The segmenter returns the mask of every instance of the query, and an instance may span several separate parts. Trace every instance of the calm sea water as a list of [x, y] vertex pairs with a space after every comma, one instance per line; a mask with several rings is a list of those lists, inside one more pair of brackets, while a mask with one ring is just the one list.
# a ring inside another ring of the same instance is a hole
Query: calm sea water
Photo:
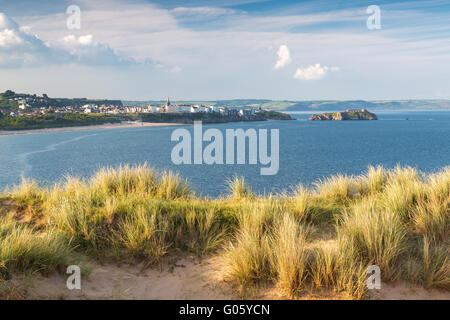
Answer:
[[[273, 176], [260, 176], [260, 165], [174, 165], [171, 161], [171, 151], [175, 143], [170, 141], [171, 132], [180, 126], [131, 128], [51, 133], [8, 136], [0, 136], [0, 189], [20, 182], [22, 176], [34, 179], [43, 184], [48, 184], [61, 180], [64, 175], [71, 174], [87, 177], [102, 166], [117, 166], [121, 164], [137, 164], [146, 162], [157, 169], [175, 171], [189, 180], [196, 193], [215, 197], [226, 192], [226, 180], [236, 174], [244, 176], [255, 191], [259, 193], [279, 192], [301, 182], [307, 185], [320, 178], [336, 173], [359, 174], [365, 171], [368, 165], [382, 165], [389, 168], [397, 164], [414, 166], [425, 172], [432, 172], [450, 164], [450, 111], [377, 111], [380, 121], [306, 122], [311, 113], [301, 113], [291, 114], [298, 120], [294, 121], [278, 121], [235, 123], [204, 125], [204, 130], [212, 127], [222, 129], [231, 128], [280, 129], [280, 166], [278, 174]], [[192, 126], [182, 126], [191, 130]]]

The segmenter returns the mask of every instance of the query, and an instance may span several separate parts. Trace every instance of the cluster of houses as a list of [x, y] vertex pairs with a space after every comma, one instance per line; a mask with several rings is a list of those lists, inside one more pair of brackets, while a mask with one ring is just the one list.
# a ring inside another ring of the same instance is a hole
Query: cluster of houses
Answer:
[[19, 109], [10, 113], [11, 116], [32, 115], [42, 115], [50, 112], [59, 113], [80, 113], [91, 114], [95, 113], [117, 115], [121, 114], [140, 113], [216, 113], [229, 116], [242, 116], [253, 115], [256, 113], [261, 111], [261, 109], [249, 108], [240, 109], [230, 108], [224, 106], [202, 105], [176, 104], [171, 104], [170, 100], [168, 97], [166, 103], [167, 104], [155, 106], [150, 105], [146, 106], [127, 106], [105, 105], [87, 104], [80, 107], [76, 106], [54, 107], [45, 107], [38, 109], [29, 110], [30, 106], [25, 102], [19, 101]]
[[226, 115], [251, 115], [261, 110], [255, 110], [255, 108], [251, 108], [239, 109], [229, 108], [225, 106], [203, 105], [177, 104], [175, 105], [171, 103], [169, 98], [167, 98], [166, 104], [161, 106], [155, 106], [149, 105], [144, 107], [140, 106], [123, 107], [123, 111], [119, 109], [109, 110], [109, 112], [116, 113], [120, 113], [121, 111], [127, 113], [216, 113]]
[[225, 115], [238, 115], [242, 116], [247, 115], [252, 115], [259, 111], [254, 108], [236, 109], [224, 106], [202, 105], [178, 104], [171, 104], [170, 100], [168, 97], [165, 105], [131, 106], [98, 106], [90, 104], [82, 107], [81, 108], [84, 113], [124, 114], [135, 113], [217, 113]]
[[17, 96], [10, 99], [10, 100], [15, 101], [17, 101], [19, 105], [19, 109], [24, 110], [30, 107], [30, 104], [41, 103], [46, 103], [48, 100], [48, 96], [44, 93], [42, 97], [40, 97], [35, 95], [31, 96]]

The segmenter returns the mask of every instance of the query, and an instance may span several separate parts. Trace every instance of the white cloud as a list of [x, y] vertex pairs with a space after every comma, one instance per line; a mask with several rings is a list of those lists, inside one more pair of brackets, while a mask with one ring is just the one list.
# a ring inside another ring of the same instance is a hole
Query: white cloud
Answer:
[[275, 70], [282, 68], [289, 64], [292, 60], [290, 54], [289, 48], [285, 45], [281, 45], [277, 51], [278, 59], [274, 67]]
[[340, 70], [340, 68], [339, 67], [335, 67], [321, 66], [318, 62], [318, 64], [307, 66], [309, 67], [303, 68], [298, 68], [295, 73], [293, 77], [296, 79], [303, 80], [317, 80], [321, 79], [327, 75], [328, 71], [330, 71], [335, 72]]
[[3, 13], [0, 12], [0, 29], [17, 29], [18, 27], [17, 23], [11, 19]]
[[169, 71], [173, 73], [177, 73], [182, 71], [182, 68], [178, 66], [175, 66], [171, 68], [170, 69]]
[[8, 17], [4, 14], [0, 12], [0, 67], [5, 68], [16, 68], [26, 66], [32, 66], [41, 64], [53, 64], [67, 62], [70, 58], [69, 54], [56, 48], [53, 48], [48, 44], [39, 39], [38, 37], [27, 32], [27, 28], [23, 29], [13, 20]]
[[[155, 60], [165, 65], [167, 70], [174, 66], [179, 66], [186, 70], [194, 68], [208, 72], [213, 65], [217, 73], [239, 70], [251, 65], [265, 71], [272, 64], [266, 50], [269, 45], [275, 43], [289, 43], [289, 48], [292, 52], [296, 51], [299, 61], [322, 61], [329, 58], [329, 52], [340, 52], [342, 56], [352, 58], [339, 61], [347, 69], [351, 69], [350, 64], [364, 64], [368, 61], [386, 60], [390, 63], [396, 63], [401, 52], [400, 62], [405, 57], [422, 59], [424, 55], [416, 55], [423, 48], [430, 50], [445, 50], [442, 44], [426, 42], [419, 44], [412, 42], [399, 42], [383, 36], [387, 33], [364, 33], [329, 30], [317, 32], [287, 32], [293, 28], [308, 23], [362, 19], [361, 25], [365, 26], [365, 12], [362, 16], [354, 15], [355, 10], [329, 12], [316, 15], [286, 15], [255, 16], [243, 14], [230, 14], [223, 18], [218, 26], [214, 22], [214, 28], [208, 29], [203, 23], [192, 28], [185, 24], [180, 24], [180, 15], [156, 5], [140, 0], [129, 1], [123, 0], [115, 0], [114, 6], [102, 2], [82, 0], [83, 15], [82, 34], [94, 34], [94, 39], [139, 61], [147, 59]], [[64, 13], [18, 18], [25, 24], [29, 25], [44, 39], [50, 42], [68, 35], [68, 30], [62, 27], [68, 15]], [[190, 9], [195, 12], [215, 12], [218, 8], [197, 7], [177, 10], [186, 13]]]
[[60, 64], [76, 63], [90, 65], [127, 65], [136, 63], [133, 59], [123, 58], [118, 54], [107, 44], [94, 41], [91, 34], [79, 36], [78, 38], [74, 35], [68, 35], [63, 37], [62, 41], [55, 43], [45, 42], [37, 36], [30, 33], [31, 28], [22, 28], [13, 20], [0, 12], [0, 67], [9, 68], [14, 68]]
[[0, 47], [10, 47], [21, 43], [24, 41], [17, 34], [14, 30], [7, 29], [3, 29], [5, 30], [0, 31]]
[[147, 63], [149, 61], [157, 61], [165, 65], [167, 70], [173, 66], [180, 65], [180, 46], [173, 38], [179, 36], [182, 40], [186, 40], [191, 36], [189, 31], [179, 27], [177, 20], [168, 10], [142, 0], [131, 1], [123, 0], [97, 1], [83, 0], [77, 0], [82, 10], [82, 28], [78, 30], [69, 30], [65, 28], [67, 16], [65, 11], [43, 15], [17, 17], [18, 22], [31, 26], [34, 33], [38, 33], [41, 38], [52, 43], [65, 37], [69, 34], [74, 34], [77, 38], [81, 35], [92, 34], [95, 41], [107, 45], [113, 50], [123, 56], [131, 57], [137, 62]]
[[91, 35], [87, 35], [79, 36], [78, 38], [74, 35], [67, 35], [69, 36], [65, 36], [62, 40], [64, 44], [64, 45], [71, 46], [76, 46], [81, 45], [83, 46], [93, 45], [97, 44], [93, 42], [93, 36]]
[[78, 42], [82, 45], [90, 45], [93, 41], [93, 36], [91, 35], [84, 35], [86, 36], [81, 36], [78, 38]]
[[88, 65], [114, 65], [133, 64], [135, 63], [134, 59], [128, 59], [120, 56], [107, 44], [94, 41], [93, 35], [90, 34], [86, 35], [82, 35], [77, 38], [75, 35], [69, 35], [64, 37], [61, 42], [61, 46], [72, 55], [77, 62]]
[[226, 8], [206, 7], [177, 7], [169, 11], [176, 16], [195, 16], [200, 15], [204, 17], [213, 17], [223, 15], [233, 14], [237, 12], [236, 10]]
[[11, 47], [23, 43], [23, 40], [20, 34], [20, 30], [17, 24], [11, 19], [4, 14], [0, 12], [0, 48]]

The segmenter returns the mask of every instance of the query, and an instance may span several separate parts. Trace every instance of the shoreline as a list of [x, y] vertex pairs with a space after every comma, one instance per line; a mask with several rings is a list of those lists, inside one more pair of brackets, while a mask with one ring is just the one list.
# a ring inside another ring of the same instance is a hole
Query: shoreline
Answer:
[[54, 133], [52, 132], [69, 132], [76, 131], [93, 130], [126, 128], [149, 127], [169, 126], [178, 125], [183, 125], [183, 123], [152, 123], [144, 122], [140, 123], [134, 122], [129, 122], [124, 122], [118, 123], [116, 124], [112, 123], [108, 124], [96, 125], [76, 126], [72, 127], [46, 128], [33, 129], [17, 130], [10, 130], [12, 131], [4, 130], [0, 130], [0, 136], [20, 135], [27, 134]]

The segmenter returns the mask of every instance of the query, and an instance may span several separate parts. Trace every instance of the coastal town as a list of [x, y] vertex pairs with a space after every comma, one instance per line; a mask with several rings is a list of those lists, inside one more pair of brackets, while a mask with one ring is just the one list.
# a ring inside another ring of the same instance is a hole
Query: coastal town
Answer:
[[52, 128], [127, 123], [184, 123], [189, 124], [195, 121], [202, 121], [206, 123], [219, 123], [249, 121], [288, 120], [292, 119], [289, 115], [263, 108], [259, 105], [246, 105], [232, 106], [228, 103], [206, 102], [189, 103], [185, 102], [172, 103], [169, 97], [165, 100], [142, 102], [123, 102], [119, 100], [76, 98], [51, 98], [44, 94], [40, 95], [16, 93], [10, 89], [0, 94], [0, 130], [18, 130]]
[[244, 108], [234, 108], [226, 106], [207, 105], [199, 104], [172, 104], [169, 97], [163, 105], [152, 105], [150, 104], [145, 106], [139, 105], [125, 106], [121, 103], [111, 104], [104, 104], [89, 103], [82, 105], [75, 104], [60, 106], [46, 106], [36, 107], [35, 104], [48, 104], [48, 98], [45, 94], [41, 97], [30, 96], [24, 97], [14, 97], [9, 100], [14, 102], [19, 106], [14, 110], [0, 110], [1, 113], [12, 117], [27, 116], [31, 115], [36, 116], [44, 115], [50, 113], [58, 113], [62, 114], [67, 113], [100, 114], [109, 115], [159, 113], [169, 113], [173, 114], [180, 113], [214, 113], [229, 116], [244, 116], [253, 115], [262, 111], [261, 108], [250, 107]]

